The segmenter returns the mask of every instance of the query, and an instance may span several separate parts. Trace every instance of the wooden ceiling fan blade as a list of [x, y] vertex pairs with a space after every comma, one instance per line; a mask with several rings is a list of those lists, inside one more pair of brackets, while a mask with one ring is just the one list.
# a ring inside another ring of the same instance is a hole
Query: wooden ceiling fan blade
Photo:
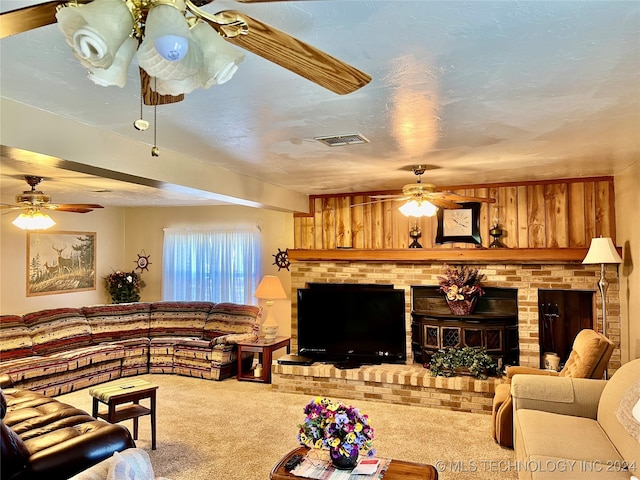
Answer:
[[80, 213], [88, 213], [94, 210], [90, 208], [79, 207], [72, 205], [51, 205], [46, 208], [52, 210], [61, 212]]
[[7, 210], [16, 210], [22, 208], [21, 206], [10, 204], [0, 204], [0, 209]]
[[96, 204], [46, 204], [41, 207], [52, 210], [63, 212], [84, 213], [90, 212], [94, 209], [104, 208], [103, 206]]
[[[25, 7], [0, 14], [0, 38], [4, 38], [12, 35], [21, 33], [55, 23], [56, 23], [56, 7], [67, 2], [61, 1], [51, 1], [41, 4]], [[87, 3], [87, 0], [81, 0], [77, 3]]]
[[359, 206], [376, 204], [383, 203], [389, 201], [397, 201], [402, 200], [404, 199], [388, 198], [384, 198], [386, 199], [382, 199], [365, 202], [350, 205], [350, 207], [354, 207]]
[[452, 192], [436, 192], [433, 194], [443, 199], [456, 202], [472, 202], [495, 203], [496, 199], [486, 197], [482, 197], [468, 196], [456, 194]]
[[381, 199], [410, 199], [411, 197], [405, 195], [399, 194], [384, 194], [380, 195], [371, 195], [370, 198]]
[[[206, 21], [229, 42], [262, 57], [287, 69], [337, 94], [346, 94], [351, 93], [371, 82], [371, 76], [340, 60], [281, 31], [240, 12], [234, 11], [223, 11], [215, 15], [211, 15], [199, 9], [188, 0], [187, 4], [190, 11]], [[228, 20], [230, 26], [233, 22], [245, 23], [248, 27], [239, 34], [232, 36], [225, 35], [225, 29], [220, 19]]]
[[459, 209], [463, 207], [460, 204], [446, 200], [445, 200], [441, 198], [431, 197], [426, 200], [428, 201], [434, 205], [441, 208], [448, 209]]

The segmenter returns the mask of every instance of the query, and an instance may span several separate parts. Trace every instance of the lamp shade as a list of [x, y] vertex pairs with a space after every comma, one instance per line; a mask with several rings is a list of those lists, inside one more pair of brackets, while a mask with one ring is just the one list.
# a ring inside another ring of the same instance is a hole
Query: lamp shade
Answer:
[[408, 216], [419, 217], [426, 216], [430, 217], [436, 214], [437, 210], [437, 207], [427, 201], [423, 201], [419, 202], [415, 200], [411, 200], [398, 208], [403, 215]]
[[49, 228], [56, 224], [49, 215], [43, 214], [38, 211], [31, 211], [27, 213], [21, 213], [12, 223], [19, 228], [26, 230], [44, 230]]
[[255, 291], [254, 298], [271, 300], [276, 299], [282, 299], [287, 298], [286, 294], [278, 276], [265, 275]]
[[588, 251], [582, 263], [585, 264], [618, 264], [622, 263], [622, 259], [617, 252], [611, 238], [607, 237], [600, 237], [598, 238], [593, 238]]

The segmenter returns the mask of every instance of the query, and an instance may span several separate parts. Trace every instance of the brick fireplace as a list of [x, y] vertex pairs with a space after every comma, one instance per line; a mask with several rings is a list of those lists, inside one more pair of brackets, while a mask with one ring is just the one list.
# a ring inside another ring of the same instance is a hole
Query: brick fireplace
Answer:
[[[429, 378], [428, 373], [421, 365], [413, 363], [411, 347], [411, 287], [417, 285], [438, 285], [437, 277], [444, 272], [444, 262], [418, 262], [296, 261], [291, 263], [292, 309], [292, 352], [297, 352], [297, 309], [295, 292], [310, 282], [367, 283], [390, 283], [405, 290], [406, 308], [407, 351], [408, 365], [392, 366], [387, 372], [379, 367], [364, 367], [358, 372], [333, 372], [331, 366], [307, 367], [274, 366], [274, 387], [282, 390], [306, 392], [318, 391], [323, 386], [330, 391], [329, 383], [341, 383], [342, 387], [335, 391], [343, 394], [350, 389], [350, 398], [367, 398], [412, 404], [421, 403], [431, 406], [472, 411], [489, 411], [495, 385], [500, 379], [489, 380]], [[576, 262], [542, 264], [509, 262], [504, 264], [474, 263], [486, 277], [483, 286], [517, 289], [517, 310], [520, 365], [538, 367], [540, 359], [539, 335], [538, 290], [544, 289], [596, 291], [600, 267]], [[620, 319], [619, 284], [615, 266], [607, 266], [607, 275], [610, 285], [607, 295], [607, 335], [616, 345], [620, 345]], [[610, 375], [621, 365], [620, 350], [617, 346], [612, 356], [609, 367]], [[594, 295], [598, 326], [600, 331], [601, 305], [599, 295]], [[416, 394], [416, 388], [429, 391], [426, 399]], [[301, 382], [311, 382], [308, 389], [301, 386]], [[406, 385], [407, 390], [401, 391], [401, 385]], [[355, 382], [349, 386], [349, 377]]]
[[[486, 277], [482, 285], [490, 287], [515, 288], [518, 292], [518, 324], [520, 355], [520, 365], [538, 367], [540, 358], [538, 296], [538, 289], [577, 290], [596, 291], [600, 265], [583, 265], [578, 263], [558, 264], [513, 264], [474, 264]], [[292, 292], [296, 292], [298, 288], [305, 288], [306, 283], [314, 282], [363, 283], [392, 283], [397, 288], [405, 289], [407, 345], [407, 357], [412, 359], [411, 350], [411, 285], [438, 285], [437, 277], [444, 272], [443, 263], [417, 264], [374, 262], [292, 262], [291, 267]], [[617, 346], [620, 342], [620, 311], [618, 283], [615, 266], [607, 266], [607, 277], [610, 282], [607, 298], [607, 335]], [[292, 293], [292, 351], [297, 351], [297, 313], [296, 296]], [[611, 373], [620, 366], [620, 349], [616, 348], [610, 362]], [[601, 305], [599, 295], [594, 295], [598, 317], [598, 330], [601, 322]]]

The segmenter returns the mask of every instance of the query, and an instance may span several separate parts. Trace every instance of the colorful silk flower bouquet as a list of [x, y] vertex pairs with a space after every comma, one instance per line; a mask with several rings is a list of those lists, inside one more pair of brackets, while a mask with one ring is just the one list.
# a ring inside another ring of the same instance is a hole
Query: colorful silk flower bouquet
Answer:
[[375, 449], [371, 448], [375, 430], [370, 426], [368, 416], [360, 412], [357, 408], [338, 402], [334, 402], [326, 398], [317, 397], [304, 407], [304, 412], [306, 416], [303, 423], [299, 425], [298, 439], [300, 443], [311, 448], [326, 448], [330, 450], [333, 458], [338, 456], [353, 457], [361, 450], [368, 451], [368, 456], [375, 456]]

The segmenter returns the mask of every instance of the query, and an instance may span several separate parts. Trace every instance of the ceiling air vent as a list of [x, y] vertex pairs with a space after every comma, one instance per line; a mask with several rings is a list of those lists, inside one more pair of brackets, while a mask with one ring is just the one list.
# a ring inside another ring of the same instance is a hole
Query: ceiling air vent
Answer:
[[314, 137], [314, 139], [333, 147], [336, 146], [351, 145], [358, 144], [369, 143], [369, 140], [362, 135], [358, 133], [354, 133], [352, 134], [336, 135], [328, 136]]

